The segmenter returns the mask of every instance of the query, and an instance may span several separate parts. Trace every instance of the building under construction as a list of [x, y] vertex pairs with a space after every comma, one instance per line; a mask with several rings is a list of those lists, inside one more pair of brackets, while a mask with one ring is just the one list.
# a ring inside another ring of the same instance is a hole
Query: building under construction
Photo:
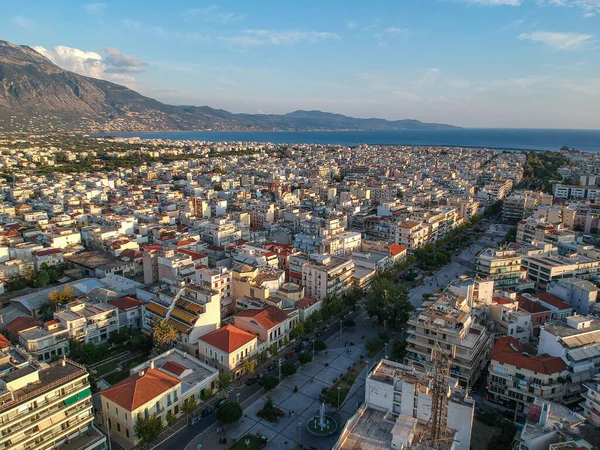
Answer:
[[369, 371], [365, 385], [365, 403], [347, 423], [334, 449], [343, 450], [417, 449], [422, 450], [469, 450], [475, 403], [459, 385], [456, 379], [451, 377], [449, 359], [439, 350], [432, 370], [404, 365], [383, 359]]

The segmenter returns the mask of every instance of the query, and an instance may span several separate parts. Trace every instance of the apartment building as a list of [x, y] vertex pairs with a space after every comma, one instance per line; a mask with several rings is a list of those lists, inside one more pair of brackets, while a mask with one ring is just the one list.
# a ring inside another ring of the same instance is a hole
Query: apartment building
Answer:
[[33, 258], [35, 265], [35, 267], [38, 271], [43, 265], [50, 266], [56, 266], [64, 263], [64, 257], [61, 249], [53, 248], [47, 248], [49, 249], [38, 250], [33, 252]]
[[502, 217], [503, 221], [508, 223], [515, 222], [526, 218], [532, 216], [535, 210], [539, 206], [552, 206], [553, 196], [542, 192], [526, 191], [515, 191], [504, 199], [502, 207]]
[[575, 278], [570, 279], [565, 279], [555, 282], [550, 283], [547, 288], [547, 292], [556, 296], [567, 303], [572, 306], [576, 313], [582, 315], [588, 315], [590, 309], [597, 303], [599, 289], [595, 284], [589, 281]]
[[522, 256], [514, 250], [500, 250], [489, 248], [480, 252], [475, 259], [474, 269], [477, 275], [482, 278], [493, 280], [496, 288], [503, 289], [507, 289], [514, 288], [523, 278], [523, 274], [521, 268]]
[[35, 450], [51, 450], [65, 448], [87, 450], [103, 450], [107, 448], [106, 437], [93, 427], [93, 409], [88, 374], [85, 367], [63, 357], [60, 361], [39, 368], [32, 365], [25, 366], [9, 373], [0, 380], [0, 430], [4, 448], [20, 450], [30, 449]]
[[409, 254], [414, 253], [419, 248], [427, 244], [430, 240], [430, 226], [426, 223], [414, 222], [401, 223], [397, 225], [395, 232], [395, 237], [394, 241], [395, 243], [407, 248]]
[[[411, 449], [420, 447], [419, 440], [432, 414], [432, 392], [430, 376], [417, 368], [400, 364], [383, 358], [368, 373], [365, 382], [365, 402], [346, 423], [337, 442], [332, 449], [339, 450], [358, 448], [365, 442], [373, 443], [374, 448]], [[474, 418], [475, 402], [468, 396], [467, 391], [459, 387], [456, 379], [451, 378], [446, 392], [447, 400], [445, 412], [447, 424], [455, 440], [443, 447], [449, 450], [470, 450], [471, 432]]]
[[259, 342], [257, 336], [233, 325], [227, 325], [201, 337], [198, 342], [199, 358], [207, 364], [212, 365], [222, 371], [226, 371], [232, 374], [236, 378], [240, 376], [244, 373], [244, 362], [250, 359], [257, 353], [259, 346]]
[[87, 343], [100, 343], [108, 341], [111, 333], [119, 329], [119, 318], [116, 307], [107, 303], [90, 303], [79, 300], [75, 300], [65, 305], [61, 309], [54, 313], [54, 321], [69, 332], [69, 337], [76, 340]]
[[568, 374], [568, 367], [560, 357], [543, 355], [539, 356], [530, 355], [526, 353], [521, 342], [510, 336], [503, 336], [497, 340], [490, 354], [491, 358], [487, 383], [487, 399], [511, 409], [527, 413], [530, 406], [536, 398], [558, 402], [562, 400], [564, 383]]
[[165, 425], [168, 413], [178, 417], [182, 415], [182, 405], [193, 397], [197, 403], [201, 402], [204, 393], [208, 394], [214, 390], [218, 375], [218, 371], [194, 357], [177, 349], [171, 349], [131, 369], [131, 376], [100, 392], [103, 425], [109, 429], [111, 434], [118, 437], [132, 447], [140, 442], [133, 429], [138, 419], [153, 416], [160, 417]]
[[247, 265], [239, 265], [232, 270], [232, 290], [234, 302], [241, 297], [247, 297], [265, 300], [278, 291], [281, 286], [285, 283], [285, 271], [268, 266], [254, 267]]
[[307, 263], [302, 265], [302, 284], [305, 289], [305, 294], [309, 297], [321, 300], [329, 296], [340, 295], [352, 288], [353, 278], [355, 270], [355, 264], [352, 259], [329, 255], [311, 254]]
[[582, 384], [594, 378], [600, 371], [600, 319], [583, 316], [571, 316], [566, 318], [566, 322], [553, 322], [541, 328], [538, 350], [538, 355], [546, 354], [551, 356], [560, 357], [568, 366], [569, 374], [565, 388], [565, 402], [571, 404], [580, 401], [580, 396], [583, 391]]
[[596, 375], [594, 379], [584, 384], [584, 387], [588, 390], [582, 394], [584, 399], [585, 400], [578, 404], [583, 408], [583, 416], [587, 418], [593, 425], [600, 428], [600, 375]]
[[184, 348], [197, 355], [197, 342], [198, 338], [218, 328], [221, 322], [220, 292], [193, 283], [190, 283], [182, 287], [172, 286], [159, 291], [145, 307], [143, 319], [143, 327], [151, 333], [154, 322], [161, 319], [165, 320], [179, 332], [178, 344]]
[[557, 183], [553, 185], [553, 195], [558, 198], [565, 199], [572, 199], [577, 200], [586, 199], [592, 201], [600, 198], [600, 187], [594, 185], [592, 186], [566, 185], [565, 184]]
[[232, 274], [229, 269], [222, 267], [212, 269], [207, 267], [205, 268], [201, 268], [196, 271], [196, 282], [200, 285], [219, 292], [219, 299], [221, 310], [221, 317], [224, 318], [230, 316], [234, 311], [233, 293], [232, 284]]
[[239, 328], [246, 331], [251, 334], [257, 336], [260, 341], [265, 342], [269, 347], [275, 344], [279, 346], [283, 345], [283, 340], [288, 337], [291, 330], [299, 321], [297, 312], [291, 317], [281, 309], [275, 306], [269, 306], [262, 309], [248, 309], [237, 314], [234, 318], [234, 325]]
[[435, 300], [425, 310], [414, 315], [408, 322], [407, 359], [421, 364], [427, 368], [432, 368], [433, 352], [440, 349], [452, 356], [451, 373], [464, 385], [472, 385], [487, 362], [490, 350], [493, 344], [493, 337], [486, 327], [477, 323], [466, 298], [447, 293]]
[[40, 326], [31, 326], [19, 332], [18, 337], [19, 343], [33, 356], [39, 361], [49, 362], [68, 354], [69, 350], [69, 341], [70, 337], [69, 330], [60, 325], [56, 320], [51, 320]]
[[571, 278], [589, 279], [595, 277], [600, 269], [600, 260], [579, 255], [572, 257], [565, 257], [545, 255], [532, 255], [523, 257], [522, 262], [522, 266], [527, 272], [527, 278], [539, 285], [545, 286], [554, 281]]
[[143, 307], [144, 303], [140, 300], [127, 296], [125, 297], [110, 301], [108, 303], [116, 307], [119, 315], [119, 324], [120, 328], [127, 327], [133, 329], [139, 329], [142, 327]]
[[155, 283], [159, 281], [158, 264], [158, 257], [161, 252], [162, 247], [159, 245], [150, 245], [142, 248], [143, 254], [143, 260], [144, 282], [146, 284], [151, 284]]
[[495, 297], [489, 308], [489, 317], [494, 321], [496, 336], [508, 336], [513, 338], [522, 343], [527, 343], [532, 332], [532, 324], [530, 314], [519, 309], [519, 302]]

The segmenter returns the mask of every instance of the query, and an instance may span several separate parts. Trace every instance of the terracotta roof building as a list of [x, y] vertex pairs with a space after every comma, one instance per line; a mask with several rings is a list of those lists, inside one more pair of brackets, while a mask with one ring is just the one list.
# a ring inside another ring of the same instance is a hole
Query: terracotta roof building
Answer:
[[139, 417], [149, 417], [155, 415], [161, 418], [164, 424], [168, 413], [177, 416], [182, 415], [182, 405], [193, 397], [198, 404], [204, 391], [212, 391], [215, 387], [215, 381], [218, 375], [216, 370], [204, 364], [196, 358], [177, 349], [172, 349], [131, 369], [131, 376], [100, 392], [103, 415], [112, 433], [133, 446], [138, 444], [139, 440], [134, 431], [134, 426]]
[[291, 328], [299, 321], [297, 310], [293, 310], [295, 314], [291, 317], [281, 309], [275, 306], [270, 306], [260, 309], [249, 309], [241, 312], [234, 317], [234, 325], [248, 332], [257, 336], [260, 341], [267, 342], [269, 346], [275, 344], [281, 345], [284, 338], [289, 335]]
[[201, 337], [198, 342], [198, 350], [201, 358], [205, 363], [210, 364], [216, 367], [220, 370], [227, 370], [235, 376], [236, 378], [244, 373], [243, 365], [246, 360], [250, 359], [257, 353], [258, 345], [258, 338], [254, 334], [232, 325], [227, 325]]
[[507, 336], [503, 336], [497, 340], [490, 354], [491, 359], [487, 383], [488, 399], [512, 409], [516, 408], [520, 411], [526, 411], [536, 397], [543, 399], [560, 402], [564, 394], [564, 381], [568, 375], [567, 366], [562, 358], [546, 355], [532, 356], [526, 353], [522, 344], [514, 338]]

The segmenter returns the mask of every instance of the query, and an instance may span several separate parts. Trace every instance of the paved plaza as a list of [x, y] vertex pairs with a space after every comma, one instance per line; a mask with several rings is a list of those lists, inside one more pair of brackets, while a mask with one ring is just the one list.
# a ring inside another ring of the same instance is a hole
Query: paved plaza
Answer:
[[[338, 422], [338, 430], [332, 435], [327, 437], [313, 436], [306, 428], [306, 423], [317, 415], [320, 407], [318, 397], [323, 388], [333, 385], [334, 378], [338, 378], [360, 359], [360, 355], [366, 355], [365, 341], [376, 335], [379, 330], [366, 325], [366, 313], [356, 319], [357, 326], [354, 331], [344, 330], [340, 341], [339, 332], [327, 340], [327, 350], [316, 354], [312, 362], [303, 367], [298, 367], [297, 373], [284, 379], [271, 393], [274, 404], [285, 412], [285, 416], [273, 424], [255, 415], [264, 405], [267, 395], [263, 390], [255, 397], [243, 402], [244, 416], [237, 423], [224, 426], [225, 435], [232, 441], [249, 433], [266, 436], [269, 440], [266, 450], [292, 449], [295, 445], [313, 445], [318, 449], [330, 449], [335, 443], [344, 424], [354, 413], [358, 404], [364, 400], [364, 388], [367, 369], [370, 364], [362, 372], [338, 412], [337, 405], [326, 405], [326, 414], [334, 417]], [[200, 435], [188, 445], [187, 450], [195, 450], [199, 443], [205, 448], [217, 447], [222, 432], [216, 424]], [[345, 346], [345, 341], [354, 342], [353, 346]], [[297, 385], [298, 392], [293, 391]]]

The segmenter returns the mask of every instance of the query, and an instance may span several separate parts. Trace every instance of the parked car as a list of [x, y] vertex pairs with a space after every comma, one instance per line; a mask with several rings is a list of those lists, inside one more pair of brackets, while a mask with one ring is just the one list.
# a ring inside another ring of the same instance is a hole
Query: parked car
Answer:
[[204, 416], [204, 410], [202, 413], [202, 416], [194, 416], [190, 418], [189, 425], [193, 426], [197, 424]]
[[277, 363], [273, 363], [269, 365], [267, 369], [269, 372], [277, 368]]
[[245, 382], [246, 386], [250, 386], [256, 383], [259, 380], [255, 377], [251, 377]]
[[216, 406], [217, 408], [223, 405], [223, 404], [228, 402], [228, 399], [224, 398], [223, 398], [219, 400]]
[[202, 410], [201, 416], [204, 417], [205, 417], [211, 414], [215, 409], [215, 407], [211, 406]]
[[268, 375], [270, 371], [266, 370], [262, 372], [258, 375], [259, 379], [260, 379]]
[[294, 352], [293, 351], [289, 351], [291, 352], [288, 352], [284, 355], [285, 359], [289, 359], [293, 357], [294, 356]]

